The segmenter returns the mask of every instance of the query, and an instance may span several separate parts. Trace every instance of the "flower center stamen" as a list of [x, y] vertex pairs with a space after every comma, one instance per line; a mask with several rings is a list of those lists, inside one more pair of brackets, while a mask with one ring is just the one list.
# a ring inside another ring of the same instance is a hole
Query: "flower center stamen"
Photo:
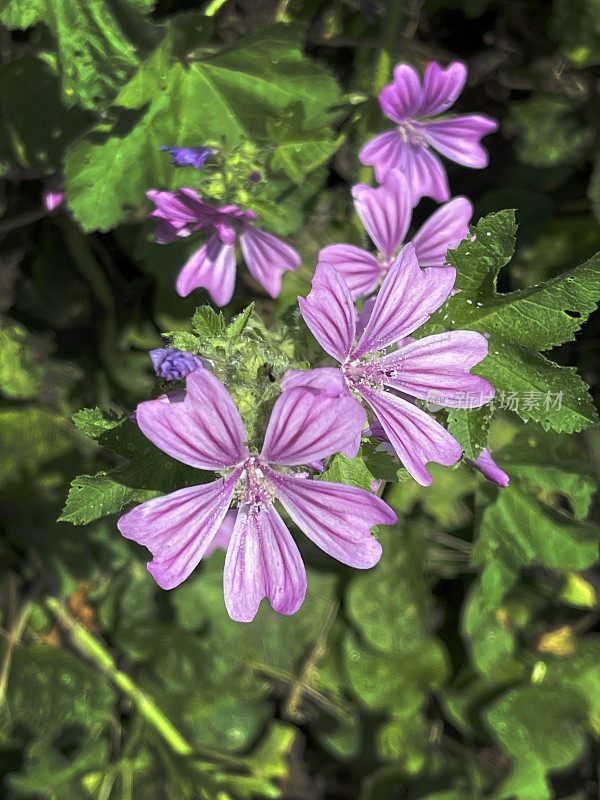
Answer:
[[418, 127], [418, 123], [408, 120], [406, 120], [398, 125], [398, 131], [404, 144], [416, 147], [420, 147], [427, 144], [425, 136], [422, 130]]

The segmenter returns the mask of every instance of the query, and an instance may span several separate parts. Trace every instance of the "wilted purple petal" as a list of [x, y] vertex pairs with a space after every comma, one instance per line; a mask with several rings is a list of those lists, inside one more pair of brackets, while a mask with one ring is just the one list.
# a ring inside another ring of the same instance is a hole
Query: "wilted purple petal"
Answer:
[[452, 160], [469, 167], [478, 168], [486, 167], [488, 160], [488, 155], [479, 142], [481, 138], [497, 129], [497, 123], [490, 119], [479, 115], [468, 115], [448, 119], [434, 120], [423, 123], [423, 127], [427, 140], [441, 153]]
[[272, 297], [277, 297], [281, 290], [281, 276], [287, 270], [297, 271], [301, 264], [300, 256], [294, 249], [276, 237], [257, 228], [247, 226], [240, 236], [240, 243], [248, 269], [256, 279]]
[[147, 501], [121, 517], [117, 524], [120, 531], [124, 536], [146, 546], [151, 552], [154, 558], [148, 565], [148, 569], [163, 589], [174, 588], [187, 578], [205, 554], [220, 526], [230, 505], [235, 485], [242, 471], [238, 470], [228, 478], [197, 486], [181, 489], [169, 495]]
[[469, 463], [489, 480], [499, 486], [504, 488], [509, 485], [509, 476], [496, 464], [487, 448], [484, 448], [475, 462], [470, 459], [466, 459]]
[[383, 349], [411, 333], [424, 323], [429, 317], [447, 298], [455, 281], [456, 271], [451, 267], [430, 267], [423, 270], [419, 267], [413, 246], [409, 243], [403, 249], [390, 269], [377, 295], [373, 309], [362, 335], [353, 353], [353, 358], [357, 358], [370, 352]]
[[465, 65], [459, 62], [453, 62], [445, 70], [437, 62], [431, 62], [426, 69], [423, 81], [423, 95], [421, 105], [415, 117], [430, 117], [447, 111], [455, 102], [464, 87], [467, 75], [467, 70]]
[[393, 83], [384, 87], [380, 93], [379, 100], [382, 110], [387, 117], [397, 123], [409, 118], [418, 116], [423, 100], [423, 92], [419, 76], [414, 68], [407, 64], [398, 64], [394, 70], [394, 79]]
[[488, 350], [488, 341], [481, 333], [463, 330], [441, 333], [416, 340], [375, 361], [385, 373], [384, 384], [404, 393], [424, 400], [431, 399], [438, 405], [457, 408], [474, 408], [489, 402], [496, 392], [488, 381], [470, 373], [470, 369], [486, 357]]
[[247, 450], [243, 445], [246, 435], [240, 415], [226, 389], [215, 376], [207, 370], [196, 370], [186, 378], [186, 395], [183, 401], [173, 402], [167, 397], [140, 403], [136, 410], [137, 422], [144, 435], [164, 452], [176, 459], [191, 466], [207, 470], [219, 470], [239, 463], [247, 454]]
[[397, 521], [397, 516], [389, 506], [378, 497], [365, 490], [351, 486], [279, 474], [269, 469], [268, 476], [276, 489], [278, 499], [297, 526], [321, 549], [341, 562], [357, 568], [368, 568], [377, 563], [381, 555], [381, 545], [370, 533], [371, 528], [380, 524], [392, 525]]
[[333, 395], [313, 388], [298, 387], [285, 390], [275, 403], [265, 435], [261, 458], [271, 463], [289, 466], [306, 464], [329, 456], [339, 451], [351, 458], [356, 455], [360, 446], [361, 432], [366, 420], [366, 414], [360, 403], [349, 394], [343, 396]]
[[157, 348], [148, 353], [153, 364], [156, 375], [165, 380], [179, 380], [184, 378], [197, 368], [202, 368], [203, 366], [201, 359], [192, 353], [180, 350], [176, 348]]
[[409, 402], [388, 392], [364, 389], [360, 392], [366, 401], [371, 406], [383, 428], [387, 437], [403, 464], [416, 481], [426, 486], [431, 484], [432, 479], [425, 466], [428, 462], [433, 461], [448, 466], [458, 462], [463, 452], [458, 442], [436, 421], [426, 413]]
[[354, 342], [356, 327], [356, 311], [348, 287], [341, 274], [328, 264], [318, 263], [313, 277], [311, 293], [305, 298], [298, 297], [298, 303], [304, 320], [317, 340], [328, 354], [342, 363], [350, 352]]
[[468, 236], [469, 224], [473, 211], [472, 205], [468, 199], [463, 197], [457, 197], [448, 202], [435, 211], [422, 226], [412, 240], [415, 250], [419, 266], [443, 266], [447, 260], [447, 250], [456, 248], [461, 241]]
[[213, 234], [205, 245], [190, 257], [179, 274], [176, 285], [177, 291], [180, 296], [184, 297], [197, 288], [206, 288], [216, 304], [222, 306], [229, 302], [233, 294], [235, 283], [235, 254], [233, 245], [224, 245], [217, 234]]
[[270, 504], [242, 505], [238, 511], [236, 523], [227, 552], [224, 571], [224, 597], [229, 616], [236, 621], [249, 622], [256, 616], [262, 598], [267, 597], [276, 612], [292, 615], [300, 606], [306, 593], [306, 572], [298, 549], [280, 516]]
[[320, 250], [318, 258], [319, 262], [331, 265], [343, 276], [353, 299], [357, 299], [366, 296], [376, 289], [382, 273], [382, 266], [373, 255], [355, 246], [347, 244], [333, 244]]
[[393, 255], [403, 241], [410, 224], [412, 214], [411, 195], [406, 179], [399, 170], [392, 170], [386, 175], [383, 185], [375, 189], [363, 184], [355, 185], [352, 190], [355, 208], [369, 235], [381, 254], [387, 259]]
[[214, 155], [214, 150], [212, 147], [204, 146], [184, 148], [161, 146], [161, 151], [167, 151], [173, 155], [171, 162], [177, 166], [191, 166], [197, 169], [201, 169], [204, 165], [208, 158]]

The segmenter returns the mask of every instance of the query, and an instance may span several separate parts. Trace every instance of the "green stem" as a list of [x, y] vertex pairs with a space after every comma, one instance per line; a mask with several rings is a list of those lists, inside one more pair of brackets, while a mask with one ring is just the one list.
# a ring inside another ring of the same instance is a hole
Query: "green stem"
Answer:
[[46, 597], [44, 602], [48, 610], [68, 633], [72, 644], [80, 653], [92, 661], [114, 684], [120, 690], [129, 697], [143, 719], [154, 728], [157, 732], [169, 745], [175, 754], [183, 756], [199, 755], [209, 761], [224, 764], [238, 769], [249, 766], [246, 760], [215, 751], [209, 748], [193, 748], [149, 696], [133, 682], [130, 676], [118, 669], [113, 657], [104, 644], [82, 626], [55, 597]]
[[204, 12], [205, 16], [210, 17], [215, 15], [220, 8], [224, 5], [227, 0], [211, 0], [211, 1], [206, 8]]

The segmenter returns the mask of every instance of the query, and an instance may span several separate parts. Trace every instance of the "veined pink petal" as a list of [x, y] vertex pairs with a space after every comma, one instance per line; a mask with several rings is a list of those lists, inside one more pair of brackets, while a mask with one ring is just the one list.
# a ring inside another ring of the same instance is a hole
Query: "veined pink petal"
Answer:
[[208, 557], [214, 553], [216, 549], [222, 549], [226, 551], [229, 545], [237, 517], [237, 509], [229, 509], [226, 514], [220, 526], [214, 536], [209, 546], [205, 552], [204, 557]]
[[283, 391], [300, 387], [309, 387], [318, 390], [335, 397], [351, 396], [344, 377], [340, 369], [333, 367], [324, 367], [307, 370], [288, 370], [280, 384]]
[[426, 69], [423, 81], [423, 96], [421, 105], [416, 116], [421, 117], [433, 116], [447, 111], [455, 102], [464, 87], [467, 75], [467, 70], [465, 65], [459, 62], [453, 62], [445, 70], [437, 62], [431, 62]]
[[446, 332], [426, 337], [406, 345], [376, 361], [386, 373], [385, 385], [420, 399], [429, 400], [437, 405], [458, 408], [474, 408], [489, 402], [495, 395], [494, 389], [488, 381], [470, 373], [470, 369], [484, 358], [488, 351], [488, 340], [478, 332], [462, 330]]
[[244, 505], [240, 507], [225, 562], [224, 575], [224, 597], [228, 613], [232, 619], [242, 622], [250, 622], [256, 614], [263, 597], [267, 597], [275, 611], [285, 614], [292, 614], [300, 607], [306, 592], [306, 572], [298, 549], [281, 518], [272, 505]]
[[[421, 144], [400, 143], [396, 165], [406, 177], [411, 193], [411, 201], [413, 206], [417, 205], [420, 199], [425, 196], [431, 197], [437, 202], [443, 202], [449, 199], [450, 195], [446, 174], [443, 164], [430, 150], [425, 143]], [[376, 171], [377, 179], [382, 180], [379, 176]]]
[[239, 463], [247, 454], [247, 450], [243, 445], [246, 435], [240, 415], [226, 389], [209, 370], [196, 370], [188, 375], [186, 381], [187, 392], [184, 400], [173, 402], [166, 396], [138, 404], [136, 411], [137, 423], [146, 437], [167, 454], [180, 461], [194, 467], [207, 470], [219, 470]]
[[397, 521], [397, 516], [383, 500], [365, 490], [351, 486], [279, 474], [270, 469], [267, 475], [277, 490], [277, 497], [296, 525], [321, 549], [341, 562], [357, 568], [368, 568], [377, 563], [381, 555], [381, 544], [369, 533], [372, 527], [381, 524], [391, 525]]
[[163, 191], [152, 190], [147, 192], [147, 197], [156, 204], [156, 209], [152, 212], [152, 216], [158, 216], [173, 222], [177, 221], [181, 223], [196, 223], [198, 220], [198, 213], [204, 205], [198, 197], [187, 198], [178, 193]]
[[458, 197], [448, 202], [435, 211], [423, 225], [412, 240], [415, 250], [419, 266], [443, 266], [447, 260], [447, 250], [456, 248], [461, 241], [468, 235], [468, 229], [473, 210], [472, 205], [468, 199], [463, 197]]
[[272, 297], [277, 297], [281, 290], [281, 275], [287, 270], [297, 270], [301, 264], [300, 257], [294, 249], [274, 236], [251, 226], [246, 226], [240, 236], [240, 243], [248, 269], [254, 277]]
[[311, 291], [306, 298], [298, 297], [298, 303], [304, 320], [319, 343], [327, 353], [342, 363], [351, 351], [354, 342], [356, 327], [356, 311], [348, 287], [341, 274], [328, 264], [318, 263], [313, 278]]
[[366, 296], [376, 289], [382, 274], [382, 266], [373, 255], [357, 247], [347, 244], [333, 244], [322, 249], [319, 253], [319, 262], [331, 265], [343, 276], [353, 299], [357, 299]]
[[419, 75], [413, 67], [407, 64], [400, 64], [395, 67], [393, 83], [384, 87], [379, 96], [379, 101], [384, 114], [394, 122], [399, 123], [407, 118], [416, 116], [423, 103], [423, 92]]
[[429, 317], [446, 299], [450, 293], [456, 277], [456, 272], [453, 267], [430, 267], [423, 270], [419, 267], [413, 246], [409, 243], [403, 249], [390, 269], [377, 295], [373, 309], [360, 340], [352, 354], [355, 359], [370, 352], [383, 349], [405, 337], [424, 323]]
[[187, 578], [208, 550], [228, 510], [241, 469], [226, 479], [220, 479], [211, 483], [182, 489], [168, 495], [147, 501], [121, 517], [117, 524], [120, 531], [124, 536], [146, 546], [151, 552], [154, 558], [148, 565], [148, 569], [163, 589], [174, 588]]
[[361, 432], [367, 418], [361, 404], [350, 395], [340, 396], [305, 387], [297, 387], [285, 390], [275, 403], [265, 435], [261, 456], [265, 461], [286, 466], [302, 465], [319, 460], [340, 451], [351, 458], [356, 455], [360, 446]]
[[363, 146], [359, 153], [360, 162], [366, 165], [373, 165], [378, 182], [383, 182], [387, 173], [393, 169], [401, 166], [402, 156], [402, 140], [397, 130], [393, 130], [388, 132], [377, 135]]
[[186, 296], [194, 289], [203, 287], [207, 289], [216, 304], [222, 306], [229, 302], [233, 294], [235, 282], [235, 263], [234, 246], [224, 245], [217, 234], [213, 234], [205, 245], [192, 255], [183, 268], [178, 277], [176, 286], [179, 296]]
[[501, 487], [506, 488], [509, 484], [509, 476], [496, 464], [487, 448], [484, 447], [476, 461], [467, 458], [467, 461], [490, 481]]
[[486, 166], [488, 162], [487, 153], [479, 143], [481, 138], [497, 129], [497, 123], [490, 119], [479, 115], [468, 115], [448, 119], [434, 120], [423, 123], [422, 128], [429, 143], [437, 150], [450, 159], [463, 165], [475, 168], [481, 168]]
[[377, 392], [363, 388], [360, 393], [374, 411], [396, 453], [405, 467], [418, 483], [425, 486], [430, 485], [432, 480], [431, 476], [424, 466], [432, 461], [448, 466], [458, 462], [463, 452], [458, 442], [434, 419], [411, 403], [386, 391]]
[[375, 189], [363, 184], [355, 185], [352, 190], [355, 208], [369, 235], [381, 254], [388, 260], [402, 243], [409, 227], [412, 214], [411, 195], [405, 176], [395, 168], [387, 173], [383, 185]]

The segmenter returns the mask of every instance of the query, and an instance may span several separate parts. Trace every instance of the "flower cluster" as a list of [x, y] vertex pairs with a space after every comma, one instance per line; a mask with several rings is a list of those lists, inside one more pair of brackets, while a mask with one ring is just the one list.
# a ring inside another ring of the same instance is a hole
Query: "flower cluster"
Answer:
[[[428, 67], [422, 84], [413, 68], [400, 64], [379, 98], [384, 113], [397, 124], [394, 131], [377, 136], [360, 151], [361, 161], [374, 165], [379, 188], [359, 184], [351, 190], [356, 210], [377, 251], [376, 255], [345, 242], [322, 248], [308, 297], [298, 297], [300, 313], [325, 355], [309, 369], [287, 369], [266, 425], [262, 447], [251, 447], [242, 417], [226, 388], [196, 355], [172, 347], [151, 351], [156, 374], [166, 380], [185, 380], [185, 389], [139, 404], [135, 420], [146, 437], [167, 454], [185, 464], [220, 475], [216, 479], [147, 501], [123, 516], [118, 523], [123, 535], [146, 546], [154, 556], [148, 567], [161, 587], [168, 589], [180, 584], [215, 546], [225, 547], [224, 596], [230, 617], [244, 622], [253, 619], [264, 596], [276, 611], [289, 615], [298, 609], [306, 592], [306, 574], [299, 550], [274, 503], [278, 502], [295, 525], [326, 553], [349, 566], [368, 569], [378, 561], [382, 549], [370, 530], [378, 524], [394, 524], [397, 516], [379, 496], [364, 489], [319, 479], [324, 460], [339, 452], [352, 459], [358, 456], [363, 437], [376, 439], [424, 487], [432, 483], [427, 463], [453, 465], [464, 455], [458, 441], [422, 406], [433, 395], [449, 408], [463, 408], [465, 395], [477, 399], [470, 407], [491, 402], [495, 388], [470, 370], [485, 358], [489, 346], [484, 335], [470, 330], [451, 330], [424, 336], [418, 331], [455, 290], [456, 270], [447, 264], [447, 252], [467, 236], [473, 207], [465, 197], [450, 198], [444, 167], [430, 149], [471, 167], [482, 167], [487, 160], [478, 140], [497, 126], [479, 115], [432, 119], [453, 105], [467, 78], [464, 66], [455, 62], [444, 70], [434, 63]], [[175, 192], [149, 191], [159, 221], [155, 236], [161, 244], [204, 230], [208, 239], [183, 267], [176, 284], [181, 296], [203, 286], [219, 306], [232, 298], [235, 276], [235, 247], [238, 242], [250, 272], [272, 297], [280, 292], [282, 272], [300, 267], [300, 257], [289, 245], [254, 226], [255, 213], [235, 205], [211, 206], [189, 188]], [[413, 207], [424, 194], [444, 203], [406, 243]], [[176, 163], [201, 168], [210, 154], [210, 148], [168, 148]], [[499, 486], [509, 480], [485, 449], [472, 465]]]

